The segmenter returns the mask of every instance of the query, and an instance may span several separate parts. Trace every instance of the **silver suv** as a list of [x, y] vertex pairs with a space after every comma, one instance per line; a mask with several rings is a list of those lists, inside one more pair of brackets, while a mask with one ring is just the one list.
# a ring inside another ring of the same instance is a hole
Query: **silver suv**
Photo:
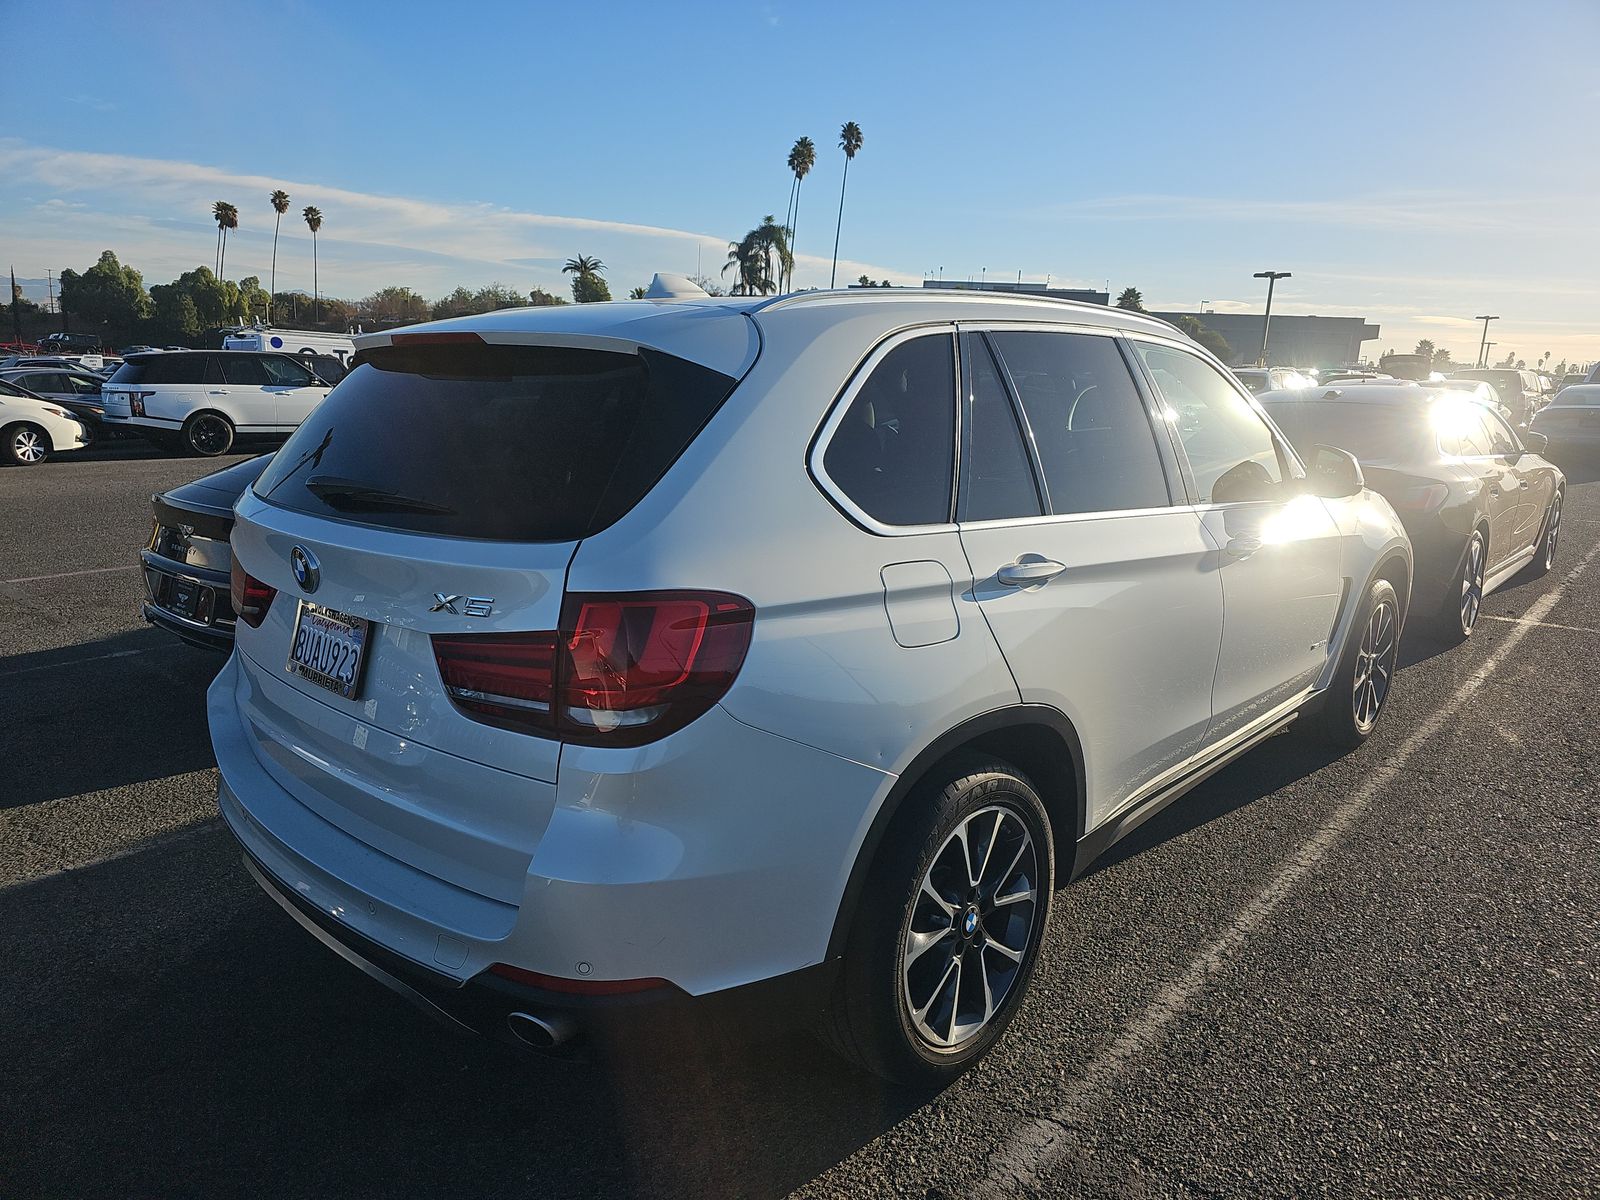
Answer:
[[1319, 446], [1297, 455], [1220, 363], [1165, 323], [1125, 311], [1013, 296], [850, 291], [767, 299], [679, 299], [505, 311], [360, 338], [357, 364], [238, 502], [232, 538], [236, 650], [208, 696], [223, 813], [260, 885], [318, 939], [430, 1011], [477, 1030], [551, 1049], [641, 1021], [663, 1039], [667, 1021], [801, 1013], [853, 1058], [892, 1079], [941, 1080], [984, 1053], [1018, 1009], [1043, 943], [1053, 888], [1224, 762], [1294, 722], [1348, 747], [1371, 733], [1388, 697], [1413, 566], [1404, 530], [1346, 453]]

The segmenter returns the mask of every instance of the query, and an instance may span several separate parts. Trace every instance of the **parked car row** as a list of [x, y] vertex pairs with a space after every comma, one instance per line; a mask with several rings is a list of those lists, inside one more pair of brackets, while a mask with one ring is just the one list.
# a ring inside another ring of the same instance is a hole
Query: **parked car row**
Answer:
[[[1521, 569], [1548, 570], [1557, 550], [1564, 478], [1490, 406], [1458, 392], [1401, 385], [1267, 391], [1258, 401], [1210, 355], [1167, 325], [1135, 313], [1029, 296], [855, 292], [510, 310], [361, 338], [359, 363], [278, 450], [156, 498], [156, 529], [142, 556], [149, 619], [192, 641], [233, 650], [208, 699], [222, 813], [260, 886], [314, 937], [435, 1016], [508, 1041], [556, 1051], [623, 1029], [708, 1020], [815, 1021], [844, 1054], [891, 1079], [940, 1081], [991, 1047], [1028, 991], [1055, 887], [1221, 765], [1288, 727], [1348, 748], [1370, 735], [1386, 707], [1410, 610], [1456, 637], [1470, 636], [1484, 594]], [[178, 385], [116, 380], [119, 397], [149, 390], [142, 419], [182, 433]], [[230, 359], [197, 354], [190, 388], [207, 395]]]

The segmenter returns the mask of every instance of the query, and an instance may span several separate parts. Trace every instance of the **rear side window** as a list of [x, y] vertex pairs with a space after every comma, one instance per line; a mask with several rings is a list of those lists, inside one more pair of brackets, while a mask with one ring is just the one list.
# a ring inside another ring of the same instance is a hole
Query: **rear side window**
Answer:
[[967, 459], [962, 474], [959, 514], [961, 521], [983, 521], [1041, 516], [1042, 508], [1031, 465], [1012, 402], [997, 371], [989, 348], [976, 336], [964, 344], [968, 347]]
[[255, 486], [257, 494], [289, 509], [380, 527], [458, 537], [511, 541], [568, 541], [591, 535], [622, 517], [653, 487], [730, 393], [736, 381], [716, 371], [650, 349], [633, 354], [562, 348], [472, 344], [380, 348], [362, 353], [354, 369], [286, 442]]
[[1016, 388], [1041, 461], [1050, 509], [1056, 515], [1163, 507], [1171, 503], [1150, 418], [1119, 350], [1110, 337], [1054, 332], [1002, 332], [991, 336]]
[[264, 356], [259, 361], [266, 374], [268, 383], [275, 386], [308, 386], [315, 381], [308, 368], [286, 357], [280, 356]]
[[897, 345], [876, 365], [834, 431], [822, 459], [825, 473], [859, 508], [878, 521], [892, 525], [940, 524], [950, 522], [955, 450], [955, 385], [953, 336], [942, 334], [918, 337]]
[[220, 366], [212, 354], [165, 353], [126, 362], [118, 369], [110, 381], [119, 385], [224, 383]]
[[268, 375], [263, 369], [262, 360], [250, 354], [230, 351], [219, 355], [220, 364], [225, 382], [234, 386], [265, 386], [269, 381]]

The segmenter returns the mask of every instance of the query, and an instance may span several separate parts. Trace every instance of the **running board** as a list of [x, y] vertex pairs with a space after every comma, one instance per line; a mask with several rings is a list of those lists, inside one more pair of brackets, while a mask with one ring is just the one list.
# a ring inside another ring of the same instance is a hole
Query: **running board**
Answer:
[[1283, 731], [1299, 717], [1301, 710], [1297, 709], [1261, 729], [1163, 789], [1115, 815], [1077, 841], [1071, 879], [1077, 879], [1102, 855], [1124, 837], [1187, 793], [1260, 744]]

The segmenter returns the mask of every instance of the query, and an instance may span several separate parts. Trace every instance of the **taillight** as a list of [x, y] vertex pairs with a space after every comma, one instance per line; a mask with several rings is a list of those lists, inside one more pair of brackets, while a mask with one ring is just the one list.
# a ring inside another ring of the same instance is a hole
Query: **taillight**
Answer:
[[708, 710], [727, 692], [742, 665], [750, 640], [755, 609], [744, 599], [724, 592], [675, 591], [607, 594], [568, 594], [558, 632], [434, 635], [432, 642], [442, 681], [456, 706], [472, 717], [518, 731], [596, 745], [626, 746], [647, 743], [685, 726]]
[[258, 628], [265, 618], [277, 590], [248, 574], [234, 553], [231, 562], [231, 584], [230, 591], [232, 606], [238, 618], [253, 628]]
[[130, 415], [143, 418], [146, 414], [144, 399], [154, 395], [154, 392], [129, 392]]
[[1396, 510], [1411, 511], [1432, 511], [1441, 507], [1448, 497], [1449, 489], [1447, 484], [1432, 484], [1398, 492], [1391, 501]]

